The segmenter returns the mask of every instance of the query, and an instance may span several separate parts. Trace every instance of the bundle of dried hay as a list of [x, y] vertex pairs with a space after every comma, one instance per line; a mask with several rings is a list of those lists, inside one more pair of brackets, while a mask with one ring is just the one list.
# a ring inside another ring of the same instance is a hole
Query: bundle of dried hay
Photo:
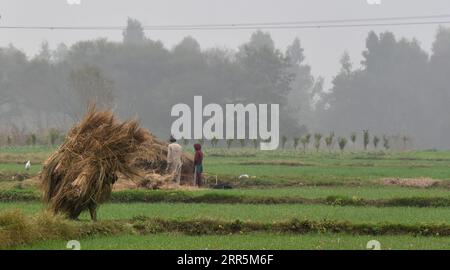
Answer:
[[[140, 185], [142, 187], [147, 187], [151, 186], [153, 189], [155, 185], [145, 184], [150, 180], [161, 183], [170, 183], [172, 179], [173, 179], [171, 175], [166, 175], [167, 161], [168, 143], [159, 140], [153, 137], [153, 141], [150, 147], [149, 151], [143, 152], [143, 155], [136, 158], [136, 166], [140, 168], [145, 171], [144, 180], [144, 184]], [[182, 166], [181, 177], [180, 181], [182, 185], [193, 185], [194, 179], [194, 158], [192, 154], [187, 153], [183, 153], [182, 158]], [[145, 156], [145, 153], [152, 153], [152, 156]]]
[[170, 174], [162, 175], [154, 173], [148, 173], [138, 182], [138, 186], [139, 188], [152, 189], [160, 189], [165, 186], [171, 183], [171, 179], [172, 180], [174, 176]]
[[134, 165], [136, 156], [144, 156], [150, 160], [159, 160], [160, 153], [153, 151], [154, 137], [144, 129], [140, 128], [137, 121], [130, 121], [120, 122], [116, 119], [111, 111], [97, 111], [95, 107], [91, 107], [84, 118], [68, 132], [64, 142], [47, 160], [40, 176], [44, 193], [44, 200], [49, 204], [49, 208], [55, 213], [63, 213], [75, 220], [83, 210], [90, 209], [91, 218], [95, 220], [97, 205], [108, 199], [113, 185], [117, 179], [117, 173], [130, 177], [139, 174], [138, 169]]

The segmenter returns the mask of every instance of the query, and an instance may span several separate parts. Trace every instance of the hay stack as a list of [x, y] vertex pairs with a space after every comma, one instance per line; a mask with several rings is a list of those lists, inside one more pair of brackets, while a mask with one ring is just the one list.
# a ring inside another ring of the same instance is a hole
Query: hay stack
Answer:
[[91, 210], [91, 218], [96, 219], [93, 215], [98, 204], [109, 198], [112, 186], [117, 179], [117, 172], [130, 177], [138, 174], [138, 170], [133, 164], [136, 156], [145, 156], [149, 159], [154, 160], [158, 159], [158, 154], [149, 150], [154, 142], [153, 137], [149, 132], [139, 127], [137, 121], [118, 122], [111, 111], [97, 111], [93, 106], [81, 122], [76, 125], [69, 131], [64, 143], [53, 153], [45, 163], [40, 177], [44, 194], [44, 201], [48, 203], [51, 210], [55, 213], [63, 213], [74, 219], [78, 217], [81, 212], [87, 209]]
[[[142, 169], [145, 173], [144, 178], [147, 179], [152, 179], [158, 182], [161, 182], [161, 177], [168, 181], [171, 178], [164, 175], [167, 167], [167, 161], [168, 143], [159, 140], [153, 137], [153, 141], [151, 145], [149, 150], [145, 152], [140, 156], [136, 158], [136, 166]], [[194, 158], [192, 154], [187, 153], [183, 153], [182, 158], [183, 165], [182, 166], [181, 177], [180, 182], [184, 185], [193, 185], [194, 181]], [[145, 153], [153, 153], [150, 157], [145, 155]]]

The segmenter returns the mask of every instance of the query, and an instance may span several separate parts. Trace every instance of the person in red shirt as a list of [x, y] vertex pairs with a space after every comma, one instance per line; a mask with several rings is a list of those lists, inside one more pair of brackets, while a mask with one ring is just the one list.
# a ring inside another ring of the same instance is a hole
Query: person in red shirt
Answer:
[[201, 145], [197, 143], [195, 144], [194, 145], [195, 152], [194, 159], [194, 174], [195, 180], [194, 178], [195, 184], [195, 185], [200, 186], [203, 184], [203, 175], [202, 177], [203, 170], [203, 166], [202, 164], [204, 155], [202, 151], [201, 150]]

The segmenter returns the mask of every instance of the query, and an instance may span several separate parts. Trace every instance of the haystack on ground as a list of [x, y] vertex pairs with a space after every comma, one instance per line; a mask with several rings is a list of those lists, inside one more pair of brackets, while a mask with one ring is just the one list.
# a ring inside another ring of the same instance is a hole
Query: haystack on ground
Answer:
[[96, 208], [98, 204], [103, 202], [109, 197], [112, 186], [117, 179], [117, 173], [130, 177], [138, 175], [138, 171], [134, 164], [136, 156], [145, 156], [149, 159], [155, 158], [155, 153], [149, 151], [153, 142], [153, 137], [149, 132], [139, 127], [136, 121], [119, 122], [110, 111], [97, 112], [95, 108], [91, 108], [83, 120], [69, 131], [64, 143], [53, 153], [45, 163], [41, 176], [42, 186], [44, 193], [44, 200], [48, 203], [51, 210], [56, 213], [65, 213], [71, 218], [77, 218], [83, 210], [90, 209], [92, 219], [96, 219]]
[[[149, 157], [144, 155], [136, 158], [136, 166], [140, 168], [144, 171], [143, 179], [152, 179], [156, 181], [162, 181], [166, 182], [171, 178], [165, 175], [165, 171], [167, 167], [167, 161], [168, 143], [159, 140], [153, 137], [153, 141], [148, 152], [155, 153]], [[182, 167], [180, 183], [183, 185], [194, 185], [194, 158], [192, 154], [187, 153], [183, 153], [182, 160]]]
[[[92, 219], [96, 220], [96, 207], [109, 198], [113, 185], [120, 175], [121, 179], [127, 179], [139, 188], [154, 188], [160, 185], [169, 184], [171, 179], [171, 175], [164, 175], [167, 164], [167, 144], [158, 140], [148, 131], [140, 127], [136, 121], [129, 121], [121, 122], [116, 119], [111, 111], [97, 111], [92, 107], [83, 120], [70, 130], [64, 142], [48, 159], [44, 164], [43, 170], [40, 176], [41, 183], [44, 193], [44, 201], [49, 204], [49, 208], [55, 213], [63, 213], [74, 219], [78, 217], [82, 211], [89, 209]], [[193, 184], [193, 157], [189, 154], [183, 154], [182, 184]]]

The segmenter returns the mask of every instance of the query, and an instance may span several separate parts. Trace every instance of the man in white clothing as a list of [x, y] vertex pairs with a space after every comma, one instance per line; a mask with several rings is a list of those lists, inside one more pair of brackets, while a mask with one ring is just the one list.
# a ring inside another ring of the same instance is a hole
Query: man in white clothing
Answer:
[[173, 175], [173, 181], [177, 183], [178, 184], [180, 184], [181, 177], [182, 159], [182, 146], [177, 143], [175, 138], [172, 135], [170, 139], [170, 144], [168, 145], [167, 162], [167, 167], [166, 171], [171, 174]]

